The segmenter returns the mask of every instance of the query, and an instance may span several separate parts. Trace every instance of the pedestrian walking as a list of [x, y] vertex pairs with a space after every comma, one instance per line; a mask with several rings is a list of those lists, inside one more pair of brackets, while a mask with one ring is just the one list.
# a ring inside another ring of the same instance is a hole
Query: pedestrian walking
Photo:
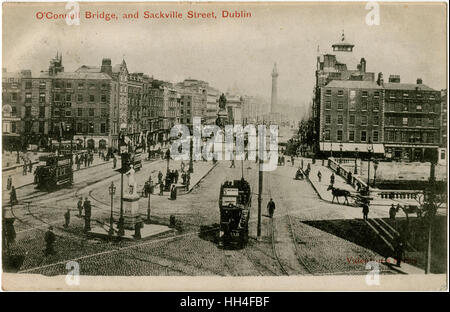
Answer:
[[84, 154], [84, 158], [83, 156], [84, 160], [84, 163], [85, 169], [88, 165], [88, 159], [87, 154]]
[[11, 186], [10, 199], [10, 204], [13, 205], [18, 203], [17, 197], [16, 190], [14, 186]]
[[363, 219], [364, 221], [368, 221], [369, 207], [368, 203], [363, 203], [362, 208], [363, 206], [363, 211], [362, 209], [363, 215]]
[[294, 166], [294, 156], [291, 156], [291, 165]]
[[49, 226], [48, 230], [45, 234], [44, 239], [46, 244], [46, 248], [44, 252], [46, 256], [55, 254], [54, 247], [54, 243], [56, 239], [56, 236], [53, 231], [53, 227], [51, 226]]
[[319, 170], [317, 174], [318, 178], [318, 181], [321, 182], [321, 178], [322, 176], [320, 171]]
[[231, 163], [230, 168], [235, 168], [235, 163], [234, 159], [231, 159]]
[[270, 218], [272, 218], [274, 213], [275, 207], [275, 203], [274, 203], [272, 198], [270, 198], [270, 200], [267, 205], [267, 207], [269, 214]]
[[27, 169], [26, 160], [24, 159], [23, 171], [23, 175], [27, 176], [25, 175], [27, 175]]
[[113, 158], [113, 169], [115, 169], [117, 164], [117, 160], [115, 156]]
[[80, 197], [78, 202], [77, 204], [77, 208], [79, 212], [79, 216], [80, 218], [82, 217], [83, 205], [83, 201], [82, 197]]
[[32, 173], [32, 170], [33, 164], [31, 160], [29, 160], [29, 173]]
[[179, 183], [178, 182], [179, 177], [179, 173], [178, 170], [175, 170], [174, 176], [175, 180], [175, 184]]
[[177, 195], [176, 186], [174, 185], [172, 185], [172, 187], [170, 191], [170, 196], [171, 200], [176, 200]]
[[163, 177], [163, 175], [161, 171], [159, 171], [158, 176], [158, 183], [162, 183]]
[[391, 220], [395, 221], [396, 213], [397, 211], [394, 205], [395, 204], [392, 204], [389, 211], [389, 215]]
[[65, 222], [64, 224], [64, 228], [67, 228], [69, 226], [70, 222], [70, 209], [67, 209], [66, 213], [64, 215]]
[[399, 234], [396, 237], [394, 249], [395, 253], [396, 263], [397, 267], [401, 267], [401, 263], [404, 258], [404, 244], [402, 239]]
[[333, 172], [332, 175], [330, 177], [330, 185], [332, 185], [333, 187], [335, 180], [335, 176]]
[[163, 196], [164, 189], [164, 185], [162, 181], [158, 184], [160, 184], [160, 191], [159, 195], [162, 196]]
[[7, 189], [8, 191], [11, 190], [12, 184], [12, 178], [10, 174], [7, 179]]

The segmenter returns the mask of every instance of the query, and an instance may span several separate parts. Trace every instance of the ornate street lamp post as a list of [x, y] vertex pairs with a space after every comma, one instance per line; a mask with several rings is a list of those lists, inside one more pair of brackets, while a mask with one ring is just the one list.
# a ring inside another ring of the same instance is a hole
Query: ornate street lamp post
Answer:
[[358, 147], [356, 147], [355, 150], [355, 163], [354, 170], [354, 174], [357, 174], [357, 167], [358, 151]]
[[190, 153], [189, 166], [188, 171], [189, 173], [193, 173], [194, 169], [193, 168], [193, 139], [191, 135], [190, 142]]
[[109, 188], [109, 193], [111, 197], [111, 204], [110, 221], [110, 226], [109, 233], [108, 231], [109, 236], [113, 236], [114, 232], [113, 225], [113, 197], [116, 191], [116, 187], [115, 187], [113, 182], [111, 182], [111, 184]]
[[339, 146], [340, 148], [340, 157], [339, 162], [341, 165], [342, 161], [342, 152], [343, 146], [342, 141]]

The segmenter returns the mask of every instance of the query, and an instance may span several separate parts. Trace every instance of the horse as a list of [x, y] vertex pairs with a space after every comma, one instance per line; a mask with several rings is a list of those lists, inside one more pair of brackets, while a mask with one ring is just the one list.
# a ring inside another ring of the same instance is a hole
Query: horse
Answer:
[[341, 197], [345, 197], [344, 205], [345, 203], [349, 204], [347, 196], [350, 196], [350, 192], [346, 190], [335, 188], [331, 185], [329, 185], [327, 189], [327, 191], [330, 190], [332, 191], [333, 198], [332, 201], [333, 204], [335, 197], [337, 200], [338, 204], [340, 204], [338, 198]]

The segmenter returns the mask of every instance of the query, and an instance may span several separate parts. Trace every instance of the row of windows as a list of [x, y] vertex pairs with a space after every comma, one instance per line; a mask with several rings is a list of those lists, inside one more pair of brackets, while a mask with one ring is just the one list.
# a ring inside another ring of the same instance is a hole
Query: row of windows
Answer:
[[416, 126], [421, 127], [428, 127], [439, 126], [439, 119], [433, 118], [410, 117], [409, 117], [387, 117], [386, 120], [386, 125], [389, 126], [408, 126], [412, 127]]
[[438, 112], [440, 108], [440, 104], [429, 104], [425, 103], [421, 104], [413, 103], [403, 103], [387, 102], [385, 106], [386, 111], [407, 112]]
[[[379, 92], [381, 91], [374, 91], [373, 94], [373, 98], [379, 98], [381, 93]], [[369, 96], [369, 92], [367, 91], [361, 91], [361, 96], [366, 98]], [[356, 90], [350, 90], [349, 95], [352, 99], [352, 97], [356, 97]], [[325, 92], [325, 96], [331, 96], [332, 94], [332, 90], [330, 89], [326, 89]], [[338, 90], [337, 92], [337, 96], [344, 96], [344, 90]]]
[[[404, 92], [401, 91], [395, 92], [390, 91], [386, 93], [386, 97], [390, 99], [394, 99], [399, 98], [397, 99], [404, 98], [412, 98], [414, 97], [414, 93]], [[419, 92], [415, 93], [415, 98], [427, 98], [431, 100], [435, 100], [436, 98], [434, 94], [423, 94]]]
[[[366, 130], [359, 131], [360, 135], [360, 142], [368, 142], [369, 139], [373, 142], [378, 142], [379, 140], [379, 131], [373, 131], [372, 133], [372, 137], [373, 138], [368, 138], [368, 134]], [[352, 142], [356, 141], [355, 135], [356, 131], [352, 130], [348, 131], [348, 141]], [[343, 130], [337, 130], [336, 133], [336, 140], [339, 141], [343, 141]], [[329, 129], [325, 130], [325, 140], [331, 140], [331, 131], [332, 130]]]
[[[362, 115], [360, 121], [361, 119], [361, 125], [368, 125], [368, 116], [364, 115]], [[354, 115], [349, 115], [349, 123], [350, 125], [354, 125], [356, 124], [355, 119], [356, 121], [356, 116]], [[380, 116], [376, 115], [372, 117], [373, 125], [379, 125], [379, 117]], [[343, 125], [343, 115], [337, 115], [337, 124], [339, 125]], [[331, 115], [325, 115], [325, 124], [331, 124]]]
[[401, 131], [386, 131], [386, 135], [385, 139], [387, 142], [410, 143], [439, 143], [437, 135], [433, 132], [421, 132], [415, 131], [417, 132]]
[[[56, 93], [53, 97], [54, 101], [58, 102], [62, 101], [71, 102], [73, 98], [71, 94], [65, 94]], [[25, 103], [32, 103], [32, 93], [26, 93], [25, 96]], [[44, 93], [40, 93], [39, 96], [39, 103], [45, 103], [46, 101], [46, 94]], [[102, 103], [106, 103], [107, 101], [107, 95], [103, 93], [100, 97], [100, 102]], [[77, 102], [83, 102], [84, 98], [83, 94], [78, 94], [76, 98]], [[88, 96], [89, 102], [95, 102], [96, 100], [96, 96], [92, 94]]]
[[[359, 109], [362, 111], [367, 111], [368, 109], [368, 102], [364, 101], [360, 103], [360, 105]], [[356, 101], [354, 100], [350, 100], [348, 106], [349, 110], [356, 110]], [[376, 101], [372, 103], [372, 110], [375, 111], [379, 111], [380, 107], [380, 102]], [[325, 103], [325, 109], [327, 110], [331, 110], [332, 108], [332, 103], [330, 100], [326, 100]], [[343, 110], [344, 108], [344, 102], [342, 101], [337, 101], [337, 110]]]

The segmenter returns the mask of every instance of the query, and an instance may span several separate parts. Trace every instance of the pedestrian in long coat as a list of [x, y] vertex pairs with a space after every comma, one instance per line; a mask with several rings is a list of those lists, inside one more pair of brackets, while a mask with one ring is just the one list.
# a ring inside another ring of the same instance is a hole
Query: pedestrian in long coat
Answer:
[[333, 172], [332, 175], [330, 177], [330, 184], [333, 185], [334, 185], [335, 180], [335, 176]]
[[269, 211], [269, 215], [272, 219], [274, 213], [275, 207], [275, 203], [274, 203], [272, 198], [270, 198], [270, 200], [267, 205], [268, 213]]
[[364, 203], [363, 206], [363, 220], [367, 221], [368, 219], [369, 209], [369, 205], [366, 203]]
[[113, 169], [115, 169], [117, 164], [117, 160], [116, 157], [113, 157]]
[[24, 160], [23, 171], [23, 175], [27, 175], [27, 169], [26, 160]]
[[31, 160], [29, 160], [29, 172], [32, 173], [32, 170], [33, 164]]
[[54, 247], [53, 245], [56, 239], [56, 236], [53, 231], [53, 227], [51, 226], [50, 226], [45, 234], [44, 238], [46, 245], [45, 254], [46, 256], [50, 255], [55, 254]]
[[81, 196], [77, 204], [77, 208], [79, 212], [79, 217], [83, 216], [82, 215], [83, 205], [83, 201]]
[[16, 204], [18, 203], [16, 191], [14, 186], [11, 186], [10, 199], [10, 201], [11, 205]]
[[163, 175], [161, 171], [159, 171], [158, 176], [158, 183], [162, 183]]
[[176, 185], [178, 182], [179, 177], [179, 173], [178, 170], [175, 170], [174, 177]]
[[163, 182], [160, 182], [160, 194], [158, 195], [162, 196], [164, 191], [164, 186]]
[[394, 205], [395, 204], [392, 204], [389, 210], [389, 215], [391, 220], [395, 220], [397, 210], [396, 209]]
[[70, 222], [70, 209], [67, 209], [66, 213], [64, 215], [65, 222], [64, 224], [64, 228], [67, 228], [69, 226]]

